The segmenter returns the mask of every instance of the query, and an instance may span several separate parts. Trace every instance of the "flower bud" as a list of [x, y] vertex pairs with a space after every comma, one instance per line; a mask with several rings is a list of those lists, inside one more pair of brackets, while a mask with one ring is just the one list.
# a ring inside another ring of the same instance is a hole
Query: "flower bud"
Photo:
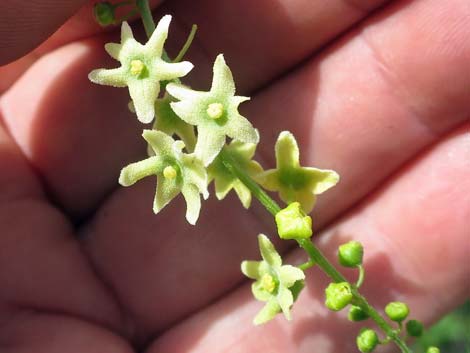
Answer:
[[276, 222], [279, 236], [283, 239], [299, 239], [310, 238], [312, 235], [312, 222], [311, 217], [305, 215], [301, 208], [300, 203], [294, 202], [288, 206], [277, 213], [275, 217]]
[[348, 315], [348, 319], [353, 322], [356, 322], [365, 320], [369, 317], [367, 313], [363, 311], [360, 307], [352, 305], [350, 309]]
[[426, 351], [426, 353], [440, 353], [440, 349], [436, 347], [433, 346], [429, 347]]
[[349, 305], [353, 297], [350, 285], [346, 282], [342, 282], [340, 283], [330, 283], [328, 287], [327, 287], [325, 291], [326, 297], [325, 303], [326, 307], [333, 311], [338, 311]]
[[379, 341], [378, 337], [375, 331], [371, 329], [362, 329], [357, 337], [356, 341], [358, 349], [363, 353], [367, 353], [371, 352], [375, 349], [379, 342]]
[[100, 2], [95, 4], [93, 10], [94, 16], [97, 22], [102, 26], [107, 26], [115, 23], [115, 6], [109, 2], [105, 1], [106, 2]]
[[406, 324], [406, 328], [407, 332], [410, 336], [417, 337], [421, 336], [424, 330], [423, 324], [420, 321], [416, 320], [409, 320]]
[[363, 247], [361, 243], [356, 241], [351, 241], [338, 247], [338, 259], [341, 265], [347, 267], [355, 267], [362, 264], [363, 256]]
[[409, 313], [409, 309], [407, 305], [405, 303], [401, 302], [390, 302], [385, 308], [385, 312], [388, 317], [393, 321], [397, 322], [401, 322], [406, 319]]

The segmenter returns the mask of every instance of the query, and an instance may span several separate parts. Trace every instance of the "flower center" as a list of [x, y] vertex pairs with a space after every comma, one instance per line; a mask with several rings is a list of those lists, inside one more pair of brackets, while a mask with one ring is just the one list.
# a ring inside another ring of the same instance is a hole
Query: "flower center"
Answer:
[[164, 178], [168, 180], [172, 180], [176, 178], [177, 174], [177, 172], [174, 167], [170, 166], [168, 166], [164, 168], [163, 173]]
[[261, 285], [263, 289], [270, 293], [273, 293], [276, 287], [276, 284], [273, 277], [272, 276], [268, 274], [264, 274], [261, 279]]
[[223, 116], [224, 110], [224, 106], [220, 103], [210, 103], [206, 111], [209, 117], [213, 119], [218, 119]]
[[132, 60], [130, 64], [130, 73], [134, 76], [141, 76], [144, 71], [146, 68], [145, 64], [140, 60], [136, 59], [134, 60]]

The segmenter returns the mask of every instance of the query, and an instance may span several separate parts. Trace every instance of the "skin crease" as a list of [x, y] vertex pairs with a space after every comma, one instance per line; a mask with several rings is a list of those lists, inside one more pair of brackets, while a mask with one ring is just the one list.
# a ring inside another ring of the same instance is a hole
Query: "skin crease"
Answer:
[[[308, 285], [294, 309], [292, 324], [280, 317], [265, 326], [254, 328], [249, 324], [262, 305], [251, 297], [248, 286], [238, 268], [242, 259], [259, 259], [255, 236], [260, 232], [268, 234], [284, 254], [292, 244], [276, 241], [272, 221], [255, 202], [247, 213], [232, 195], [222, 202], [206, 201], [196, 228], [184, 223], [184, 203], [178, 198], [156, 217], [150, 211], [156, 180], [146, 180], [129, 189], [117, 188], [117, 177], [121, 167], [144, 156], [146, 150], [140, 135], [142, 127], [127, 110], [127, 91], [93, 85], [85, 78], [91, 69], [115, 64], [102, 50], [103, 42], [116, 38], [116, 33], [101, 34], [88, 17], [90, 5], [82, 1], [65, 2], [49, 0], [31, 6], [30, 15], [17, 22], [5, 15], [0, 26], [0, 63], [6, 63], [30, 51], [78, 10], [63, 27], [31, 54], [34, 59], [11, 64], [9, 77], [0, 74], [0, 179], [0, 351], [10, 353], [35, 352], [265, 352], [354, 352], [354, 338], [361, 325], [348, 323], [342, 314], [329, 314], [321, 304], [326, 277], [315, 267], [308, 271]], [[170, 54], [176, 52], [187, 34], [186, 26], [196, 22], [201, 30], [187, 58], [197, 66], [187, 79], [195, 88], [208, 89], [211, 65], [217, 53], [222, 52], [233, 71], [239, 94], [253, 96], [242, 110], [261, 132], [260, 159], [265, 169], [273, 167], [273, 145], [280, 130], [289, 129], [298, 137], [304, 164], [337, 170], [342, 178], [339, 185], [320, 197], [313, 213], [316, 242], [333, 261], [337, 245], [352, 238], [365, 244], [367, 273], [363, 292], [378, 308], [395, 299], [409, 302], [413, 316], [430, 323], [468, 297], [469, 267], [464, 265], [470, 254], [467, 232], [470, 213], [470, 134], [470, 81], [469, 4], [467, 0], [364, 1], [338, 0], [327, 2], [304, 0], [222, 1], [200, 0], [197, 7], [188, 0], [167, 1], [155, 9], [156, 19], [167, 12], [174, 15], [168, 43]], [[18, 0], [0, 4], [2, 15], [21, 5]], [[285, 259], [295, 264], [306, 259], [296, 250]]]

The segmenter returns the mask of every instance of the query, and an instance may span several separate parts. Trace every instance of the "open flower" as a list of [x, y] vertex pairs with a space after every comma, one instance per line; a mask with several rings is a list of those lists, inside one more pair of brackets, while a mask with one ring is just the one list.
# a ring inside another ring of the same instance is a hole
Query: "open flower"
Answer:
[[252, 292], [256, 299], [267, 303], [254, 319], [254, 325], [262, 324], [272, 319], [276, 315], [282, 311], [285, 317], [289, 320], [291, 319], [290, 311], [297, 293], [293, 293], [293, 288], [297, 281], [303, 281], [305, 277], [304, 272], [299, 268], [289, 265], [282, 265], [282, 260], [269, 239], [265, 235], [259, 234], [258, 239], [262, 261], [244, 261], [241, 265], [242, 272], [249, 278], [256, 280], [252, 286]]
[[157, 186], [153, 209], [156, 214], [181, 192], [186, 201], [187, 207], [186, 218], [189, 223], [194, 225], [198, 219], [201, 205], [200, 195], [201, 193], [206, 200], [209, 195], [207, 189], [207, 173], [201, 161], [197, 159], [194, 154], [186, 154], [182, 152], [185, 144], [181, 141], [176, 141], [169, 136], [162, 132], [153, 130], [144, 130], [143, 137], [149, 144], [154, 151], [155, 155], [143, 160], [129, 165], [122, 169], [119, 180], [120, 184], [124, 186], [129, 186], [146, 177], [152, 175], [157, 175]]
[[127, 22], [122, 22], [121, 33], [121, 43], [108, 43], [104, 46], [109, 55], [121, 63], [120, 68], [93, 70], [89, 75], [89, 79], [95, 83], [117, 87], [128, 87], [139, 120], [144, 123], [150, 123], [155, 115], [154, 104], [160, 91], [160, 82], [172, 80], [186, 75], [194, 66], [189, 62], [170, 63], [162, 60], [163, 47], [167, 37], [171, 16], [165, 15], [160, 21], [147, 43], [143, 45], [135, 40], [131, 29]]
[[207, 167], [219, 153], [224, 145], [227, 137], [246, 143], [259, 143], [259, 134], [247, 119], [239, 114], [238, 106], [249, 98], [235, 95], [235, 86], [231, 72], [224, 59], [223, 55], [219, 55], [215, 61], [213, 69], [213, 79], [211, 88], [209, 92], [196, 91], [179, 84], [171, 83], [166, 86], [168, 93], [181, 101], [170, 104], [172, 108], [178, 116], [189, 124], [197, 126], [198, 138], [195, 149], [196, 154]]
[[300, 166], [299, 157], [299, 149], [296, 141], [293, 135], [287, 131], [280, 132], [275, 148], [277, 168], [268, 170], [258, 175], [257, 180], [263, 187], [270, 191], [278, 191], [281, 199], [288, 204], [298, 201], [305, 213], [310, 213], [315, 203], [316, 195], [320, 194], [332, 187], [339, 181], [339, 175], [334, 171]]
[[[236, 177], [228, 170], [219, 157], [218, 157], [208, 166], [209, 182], [214, 179], [216, 196], [220, 201], [228, 194], [230, 190], [234, 189], [244, 207], [249, 208], [252, 199], [250, 190]], [[223, 148], [227, 151], [240, 168], [245, 171], [249, 176], [253, 177], [263, 171], [262, 167], [257, 162], [252, 160], [255, 152], [256, 146], [255, 144], [239, 142], [235, 140]]]

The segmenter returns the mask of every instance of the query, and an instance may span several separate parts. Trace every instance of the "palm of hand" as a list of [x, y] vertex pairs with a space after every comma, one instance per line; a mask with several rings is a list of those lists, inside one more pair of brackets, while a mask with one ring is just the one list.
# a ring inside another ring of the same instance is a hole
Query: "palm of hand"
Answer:
[[[205, 203], [197, 228], [185, 224], [181, 199], [156, 217], [150, 213], [155, 181], [148, 180], [126, 190], [115, 188], [120, 168], [144, 155], [145, 149], [140, 137], [141, 125], [125, 111], [126, 91], [93, 86], [86, 79], [87, 73], [108, 59], [101, 49], [103, 38], [96, 37], [65, 45], [36, 61], [1, 98], [0, 172], [0, 348], [8, 353], [31, 352], [176, 352], [301, 351], [310, 347], [333, 352], [352, 351], [357, 326], [328, 313], [319, 305], [326, 278], [315, 269], [310, 270], [308, 286], [294, 308], [294, 323], [286, 323], [282, 317], [256, 330], [249, 325], [260, 304], [253, 301], [238, 269], [242, 258], [257, 259], [256, 236], [259, 232], [275, 235], [270, 221], [255, 204], [249, 214], [232, 200]], [[342, 183], [320, 199], [314, 211], [314, 228], [322, 230], [322, 247], [333, 256], [335, 247], [349, 238], [360, 239], [365, 245], [368, 276], [364, 290], [378, 306], [398, 297], [410, 302], [415, 316], [429, 321], [464, 298], [468, 268], [462, 265], [470, 252], [464, 235], [469, 208], [468, 123], [470, 111], [469, 30], [464, 20], [470, 13], [466, 0], [442, 2], [429, 0], [392, 4], [371, 15], [372, 9], [383, 2], [369, 0], [367, 10], [339, 0], [329, 8], [308, 2], [280, 1], [270, 5], [250, 4], [243, 8], [238, 1], [214, 2], [203, 0], [196, 11], [184, 1], [170, 1], [163, 10], [188, 23], [200, 23], [199, 42], [193, 45], [190, 60], [197, 65], [192, 79], [197, 88], [207, 84], [212, 58], [222, 50], [233, 69], [241, 95], [256, 91], [245, 113], [261, 131], [263, 156], [272, 156], [273, 139], [285, 128], [294, 132], [303, 146], [305, 164], [334, 169], [342, 175]], [[87, 8], [42, 48], [43, 52], [92, 30], [82, 23]], [[310, 54], [329, 42], [329, 47], [315, 55]], [[348, 33], [333, 42], [333, 36], [349, 29]], [[365, 23], [353, 25], [366, 16], [371, 16]], [[75, 23], [78, 33], [68, 30]]]

